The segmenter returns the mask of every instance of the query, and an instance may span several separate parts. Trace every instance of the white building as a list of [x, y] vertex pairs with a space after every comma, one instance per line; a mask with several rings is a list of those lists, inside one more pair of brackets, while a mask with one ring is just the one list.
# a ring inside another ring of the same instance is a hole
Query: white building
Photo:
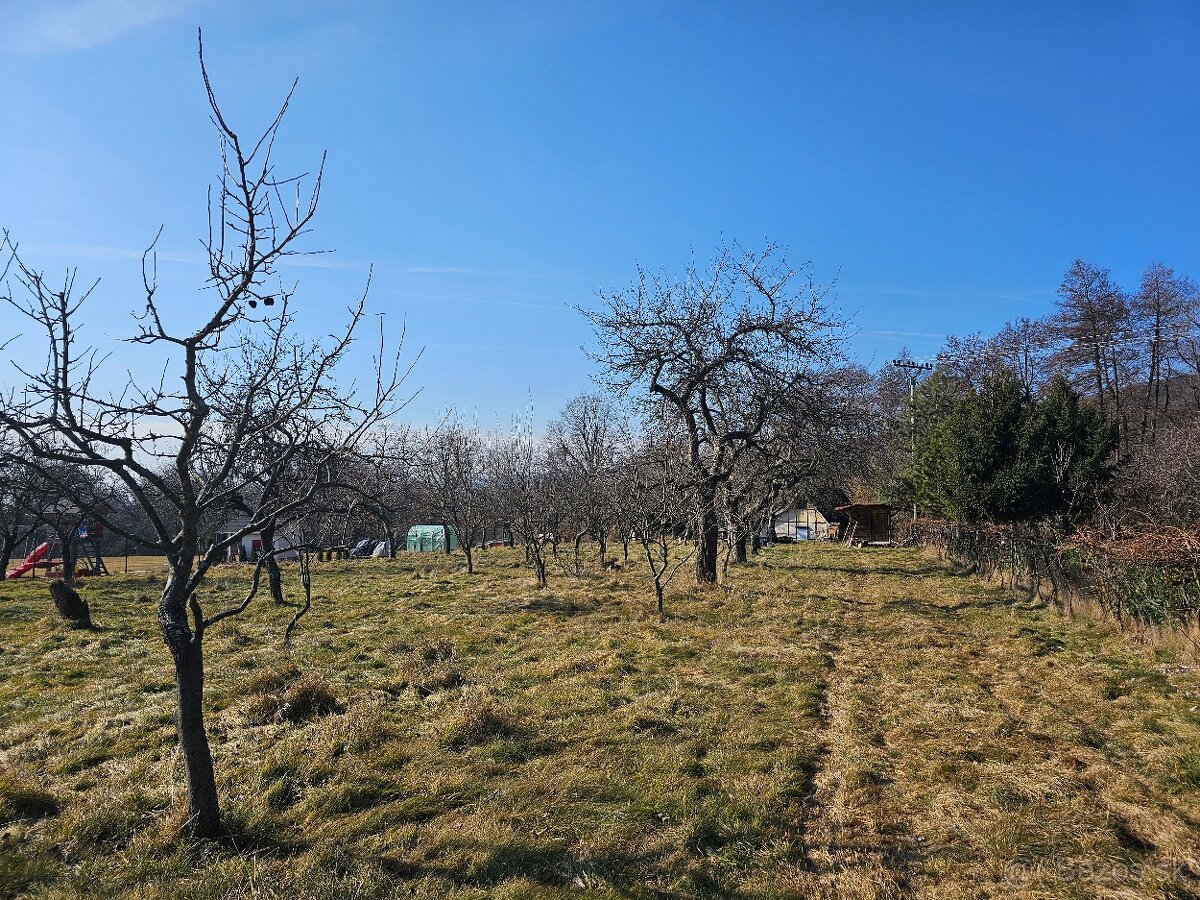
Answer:
[[799, 541], [825, 539], [831, 530], [831, 524], [816, 507], [793, 505], [774, 513], [771, 524], [763, 529], [762, 538], [767, 541], [783, 540], [788, 541]]
[[[244, 534], [239, 545], [234, 543], [226, 549], [225, 562], [237, 562], [243, 560], [253, 562], [258, 560], [263, 548], [261, 533], [255, 531]], [[299, 559], [299, 552], [294, 549], [295, 543], [289, 539], [289, 529], [284, 528], [276, 531], [274, 540], [277, 559], [283, 561]], [[221, 525], [216, 535], [216, 540], [220, 541], [240, 531], [251, 522], [248, 518], [242, 517], [229, 520]]]

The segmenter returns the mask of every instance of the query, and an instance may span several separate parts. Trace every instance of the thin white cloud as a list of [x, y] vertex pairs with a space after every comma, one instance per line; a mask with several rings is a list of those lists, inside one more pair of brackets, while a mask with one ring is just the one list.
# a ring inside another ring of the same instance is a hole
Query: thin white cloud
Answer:
[[196, 0], [65, 0], [46, 0], [39, 3], [30, 3], [21, 11], [5, 10], [9, 17], [0, 45], [12, 51], [27, 53], [58, 53], [95, 47], [114, 41], [135, 30], [183, 14]]
[[[30, 258], [50, 258], [70, 261], [78, 259], [125, 259], [140, 260], [146, 248], [44, 243], [20, 243], [21, 255]], [[374, 264], [368, 261], [339, 258], [327, 253], [300, 253], [293, 256], [285, 256], [278, 264], [283, 267], [358, 270], [366, 270]], [[414, 275], [462, 275], [475, 274], [475, 270], [460, 266], [436, 265], [400, 265], [382, 263], [374, 265], [375, 271]], [[158, 262], [198, 264], [208, 262], [203, 252], [174, 252], [157, 250]]]
[[[93, 245], [28, 244], [22, 243], [19, 248], [22, 255], [29, 258], [46, 258], [65, 259], [68, 263], [77, 259], [124, 259], [141, 260], [146, 248], [139, 249]], [[156, 251], [158, 262], [198, 263], [204, 261], [205, 257], [198, 253], [185, 253]]]
[[944, 333], [938, 333], [892, 330], [878, 330], [864, 329], [856, 331], [856, 334], [896, 339], [913, 338], [924, 338], [945, 339], [947, 335]]
[[519, 300], [465, 296], [457, 294], [433, 294], [426, 292], [391, 289], [381, 289], [373, 292], [377, 294], [400, 297], [415, 300], [440, 300], [452, 303], [470, 303], [511, 307], [518, 307], [573, 312], [573, 308], [565, 302], [550, 304]]

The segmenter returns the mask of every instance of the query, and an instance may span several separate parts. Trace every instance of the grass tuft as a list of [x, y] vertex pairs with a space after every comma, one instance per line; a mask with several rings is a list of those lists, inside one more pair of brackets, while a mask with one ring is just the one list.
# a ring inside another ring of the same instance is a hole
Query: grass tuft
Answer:
[[0, 824], [5, 824], [19, 820], [38, 820], [57, 815], [64, 805], [58, 796], [38, 784], [34, 776], [13, 771], [0, 773]]
[[292, 670], [287, 670], [283, 673], [264, 673], [252, 681], [252, 697], [245, 709], [246, 720], [251, 724], [263, 725], [275, 722], [287, 722], [296, 724], [340, 712], [345, 708], [328, 684], [317, 676], [297, 674]]
[[519, 732], [518, 720], [509, 708], [494, 698], [484, 693], [472, 692], [463, 696], [453, 714], [443, 726], [440, 741], [441, 745], [449, 749], [459, 750], [484, 744], [502, 738], [516, 736]]

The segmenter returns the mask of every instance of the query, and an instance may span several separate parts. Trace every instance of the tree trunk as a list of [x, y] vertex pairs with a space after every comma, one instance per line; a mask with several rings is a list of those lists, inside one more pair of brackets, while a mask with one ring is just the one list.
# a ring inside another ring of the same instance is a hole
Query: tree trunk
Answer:
[[188, 622], [188, 599], [185, 592], [186, 576], [173, 572], [164, 590], [159, 612], [160, 624], [164, 638], [174, 660], [178, 699], [175, 719], [184, 765], [188, 794], [190, 828], [197, 837], [210, 838], [217, 836], [221, 831], [218, 799], [213, 762], [203, 720], [203, 696], [204, 678], [202, 648], [202, 637], [194, 634]]
[[468, 566], [468, 574], [474, 574], [472, 549], [471, 542], [467, 541], [463, 546]]
[[53, 580], [50, 585], [49, 589], [56, 608], [62, 617], [72, 623], [73, 627], [92, 629], [88, 604], [80, 597], [76, 591], [63, 580]]
[[285, 603], [282, 587], [282, 577], [278, 561], [275, 555], [275, 526], [272, 524], [262, 529], [260, 533], [262, 548], [262, 552], [265, 556], [264, 566], [267, 572], [269, 590], [274, 603], [281, 604]]
[[697, 536], [696, 571], [697, 584], [713, 584], [717, 583], [719, 535], [719, 523], [716, 515], [714, 502], [705, 502], [702, 498], [697, 517], [699, 528]]
[[58, 538], [61, 550], [62, 570], [62, 579], [68, 587], [73, 587], [75, 583], [76, 549], [74, 539], [74, 529], [60, 530], [56, 528], [55, 531]]
[[742, 534], [737, 539], [735, 546], [735, 563], [747, 563], [747, 547], [748, 539], [746, 535]]
[[602, 569], [604, 566], [607, 548], [606, 535], [604, 528], [599, 528], [597, 537], [599, 548], [599, 562]]
[[16, 541], [6, 536], [0, 543], [0, 580], [4, 580], [12, 559], [16, 545]]

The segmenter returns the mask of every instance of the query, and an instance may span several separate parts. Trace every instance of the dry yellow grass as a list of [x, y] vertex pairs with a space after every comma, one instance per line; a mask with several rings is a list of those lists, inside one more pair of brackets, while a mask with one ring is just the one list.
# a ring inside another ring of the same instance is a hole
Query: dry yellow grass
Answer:
[[[208, 645], [210, 724], [230, 834], [221, 844], [195, 846], [182, 838], [169, 664], [154, 628], [155, 574], [90, 580], [83, 590], [101, 631], [73, 632], [54, 621], [43, 582], [0, 586], [0, 896], [252, 897], [1190, 897], [1200, 888], [1200, 676], [1165, 649], [1140, 648], [1102, 622], [1070, 620], [910, 551], [803, 546], [773, 548], [708, 592], [682, 586], [668, 597], [668, 620], [658, 621], [645, 585], [633, 571], [558, 578], [540, 592], [511, 551], [482, 553], [480, 576], [467, 577], [458, 558], [426, 556], [321, 565], [315, 575], [316, 605], [286, 653], [279, 642], [289, 610], [264, 602], [215, 630]], [[209, 605], [234, 598], [249, 571], [229, 568], [204, 590]]]

